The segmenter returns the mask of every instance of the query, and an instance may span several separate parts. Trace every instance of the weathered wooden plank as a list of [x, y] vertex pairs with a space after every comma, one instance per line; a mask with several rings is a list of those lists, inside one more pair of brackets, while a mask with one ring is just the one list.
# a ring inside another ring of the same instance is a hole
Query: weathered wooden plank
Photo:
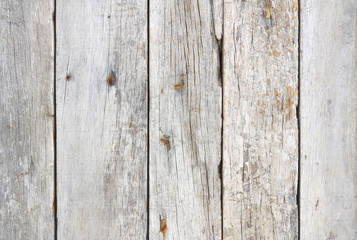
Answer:
[[303, 0], [301, 8], [301, 108], [300, 116], [301, 122], [301, 239], [357, 239], [357, 99], [357, 1], [353, 0], [338, 1], [326, 0], [311, 1]]
[[297, 186], [298, 174], [298, 123], [297, 119], [298, 85], [298, 2], [294, 0], [285, 0], [263, 1], [259, 0], [243, 1], [224, 0], [224, 44], [223, 48], [224, 94], [223, 175], [223, 239], [297, 239], [298, 233]]
[[147, 51], [147, 2], [143, 0], [119, 1], [75, 1], [57, 0], [57, 57], [56, 72], [57, 119], [58, 207], [58, 239], [145, 239], [147, 232], [147, 114], [148, 110]]
[[[150, 178], [150, 210], [149, 233], [150, 239], [207, 239], [219, 239], [221, 235], [221, 213], [219, 167], [221, 156], [221, 101], [222, 93], [219, 65], [219, 41], [213, 17], [213, 5], [208, 1], [168, 1], [150, 1], [150, 58], [150, 128], [150, 162], [149, 166]], [[215, 13], [219, 17], [218, 6]]]
[[53, 65], [54, 41], [52, 14], [54, 9], [53, 1], [38, 1], [32, 0], [24, 1], [2, 0], [0, 4], [0, 114], [0, 239], [52, 239], [54, 235], [54, 220], [52, 211], [54, 192], [54, 117], [54, 88]]

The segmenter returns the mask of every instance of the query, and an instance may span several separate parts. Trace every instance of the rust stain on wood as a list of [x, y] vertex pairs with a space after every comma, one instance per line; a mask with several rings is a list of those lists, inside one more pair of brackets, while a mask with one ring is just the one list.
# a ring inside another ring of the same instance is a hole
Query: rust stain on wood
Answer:
[[107, 82], [108, 86], [113, 86], [114, 84], [114, 78], [112, 74], [110, 74], [107, 79]]
[[182, 88], [181, 84], [175, 84], [174, 87], [174, 89], [179, 90]]
[[185, 82], [182, 80], [181, 82], [174, 85], [174, 89], [176, 90], [180, 90], [185, 86]]
[[164, 240], [166, 236], [167, 227], [167, 224], [166, 217], [162, 219], [160, 219], [160, 231], [163, 235]]
[[181, 81], [178, 83], [174, 85], [174, 89], [177, 90], [181, 90], [185, 85], [184, 78], [184, 74], [182, 74], [178, 77], [180, 77]]
[[160, 142], [169, 150], [170, 149], [170, 145], [169, 136], [165, 135], [162, 137], [161, 136]]

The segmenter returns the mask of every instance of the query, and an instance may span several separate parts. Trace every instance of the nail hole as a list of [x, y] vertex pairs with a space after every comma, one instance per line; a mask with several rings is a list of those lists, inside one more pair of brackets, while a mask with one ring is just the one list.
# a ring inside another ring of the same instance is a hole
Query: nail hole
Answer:
[[71, 74], [67, 74], [66, 77], [66, 79], [67, 81], [71, 79], [72, 75]]
[[110, 86], [113, 86], [114, 84], [114, 77], [111, 75], [110, 74], [107, 80], [107, 84]]

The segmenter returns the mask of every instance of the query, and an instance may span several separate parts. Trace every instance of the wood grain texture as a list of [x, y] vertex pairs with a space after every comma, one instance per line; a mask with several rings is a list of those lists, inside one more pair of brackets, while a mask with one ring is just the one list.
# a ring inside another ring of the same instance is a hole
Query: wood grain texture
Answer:
[[213, 5], [204, 0], [190, 1], [159, 0], [150, 2], [150, 58], [150, 119], [150, 159], [149, 163], [150, 181], [150, 210], [149, 233], [150, 239], [219, 239], [221, 235], [221, 193], [219, 174], [219, 166], [221, 158], [221, 110], [222, 92], [220, 76], [219, 47], [219, 42], [216, 36], [214, 18]]
[[52, 211], [54, 192], [54, 144], [53, 140], [54, 124], [54, 83], [53, 79], [54, 67], [53, 61], [54, 45], [52, 15], [54, 9], [53, 1], [37, 1], [33, 0], [23, 1], [2, 0], [0, 4], [0, 137], [0, 239], [52, 239], [54, 235], [54, 220]]
[[298, 239], [297, 185], [298, 175], [298, 123], [297, 119], [298, 85], [298, 2], [294, 0], [287, 0], [263, 1], [259, 0], [245, 1], [237, 1], [225, 0], [224, 5], [224, 44], [223, 48], [224, 96], [223, 175], [223, 231], [224, 239]]
[[117, 1], [77, 1], [57, 0], [57, 62], [56, 66], [57, 126], [58, 133], [57, 137], [58, 209], [58, 239], [145, 239], [147, 232], [147, 118], [148, 107], [147, 44], [147, 2], [143, 0]]
[[301, 110], [300, 114], [301, 124], [301, 239], [357, 239], [357, 99], [357, 1], [353, 0], [339, 1], [317, 1], [303, 0], [301, 14]]

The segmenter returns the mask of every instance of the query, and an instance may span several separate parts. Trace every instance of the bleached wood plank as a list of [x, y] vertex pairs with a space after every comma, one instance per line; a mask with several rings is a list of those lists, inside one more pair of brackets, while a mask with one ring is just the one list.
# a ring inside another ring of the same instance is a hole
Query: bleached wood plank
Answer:
[[38, 1], [32, 0], [24, 1], [2, 0], [0, 4], [0, 117], [0, 239], [54, 239], [54, 221], [52, 208], [53, 204], [54, 190], [54, 80], [53, 74], [54, 70], [53, 52], [54, 40], [52, 14], [54, 10], [53, 1]]
[[168, 1], [150, 1], [150, 85], [150, 172], [150, 210], [149, 233], [150, 239], [220, 239], [221, 233], [221, 213], [219, 167], [221, 156], [221, 100], [222, 94], [219, 65], [219, 41], [215, 37], [220, 35], [214, 31], [216, 29], [213, 17], [213, 4], [208, 1]]
[[147, 234], [147, 114], [148, 110], [147, 67], [147, 2], [143, 0], [121, 1], [77, 1], [57, 0], [57, 98], [58, 198], [58, 239], [145, 239]]
[[297, 119], [298, 85], [298, 2], [294, 0], [285, 0], [263, 1], [259, 0], [243, 1], [224, 0], [224, 44], [223, 48], [224, 94], [223, 174], [223, 239], [298, 239], [297, 185], [298, 175], [298, 123]]
[[357, 104], [357, 1], [353, 0], [338, 1], [326, 0], [311, 1], [305, 0], [302, 2], [301, 17], [301, 147], [301, 239], [357, 239]]

